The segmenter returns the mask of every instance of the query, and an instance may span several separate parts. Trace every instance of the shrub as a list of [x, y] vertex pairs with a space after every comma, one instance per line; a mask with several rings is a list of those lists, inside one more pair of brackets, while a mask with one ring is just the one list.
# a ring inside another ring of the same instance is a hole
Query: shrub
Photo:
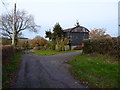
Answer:
[[48, 46], [51, 48], [49, 49], [55, 50], [55, 48], [56, 42], [54, 41], [50, 41], [48, 44]]
[[35, 48], [33, 47], [43, 46], [43, 49], [45, 45], [49, 43], [48, 42], [46, 39], [42, 38], [37, 40], [34, 39], [30, 41], [30, 47]]
[[34, 47], [33, 50], [40, 50], [40, 47]]
[[14, 56], [16, 51], [12, 46], [8, 45], [3, 45], [1, 46], [2, 52], [2, 58], [3, 62], [12, 56]]
[[81, 46], [77, 46], [72, 49], [74, 50], [81, 50], [83, 48]]
[[59, 41], [56, 45], [56, 50], [61, 51], [65, 51], [66, 49], [66, 45], [70, 44], [69, 43], [69, 39], [65, 38], [63, 38], [60, 40]]
[[24, 49], [28, 49], [29, 47], [29, 42], [27, 41], [25, 42], [24, 42], [22, 46]]
[[11, 40], [6, 38], [2, 38], [1, 41], [2, 39], [2, 45], [11, 45]]
[[50, 50], [51, 48], [50, 47], [50, 43], [48, 41], [48, 44], [44, 45], [44, 49], [46, 50]]
[[30, 40], [28, 39], [18, 39], [18, 42], [16, 47], [23, 50], [31, 48], [30, 45]]
[[42, 46], [36, 46], [38, 47], [34, 47], [33, 50], [44, 50], [46, 49]]
[[116, 57], [119, 58], [120, 54], [120, 37], [116, 37], [118, 38], [107, 38], [95, 39], [91, 39], [83, 40], [84, 45], [83, 49], [83, 53], [92, 53], [96, 52], [102, 54], [108, 54]]

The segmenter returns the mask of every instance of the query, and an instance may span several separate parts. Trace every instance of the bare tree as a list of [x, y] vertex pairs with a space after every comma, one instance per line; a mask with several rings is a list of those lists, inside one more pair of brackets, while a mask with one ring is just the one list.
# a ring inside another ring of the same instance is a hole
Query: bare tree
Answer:
[[22, 31], [25, 30], [29, 30], [35, 32], [37, 32], [39, 27], [41, 26], [36, 25], [34, 21], [34, 19], [32, 15], [28, 15], [25, 11], [18, 11], [20, 10], [16, 11], [15, 20], [15, 21], [13, 24], [14, 13], [12, 12], [8, 14], [2, 14], [0, 17], [1, 18], [0, 21], [1, 25], [0, 23], [0, 30], [2, 30], [2, 34], [1, 32], [2, 35], [10, 38], [11, 40], [13, 36], [13, 31], [14, 29], [15, 41], [15, 46], [17, 44], [17, 40], [20, 35], [22, 35]]
[[89, 33], [91, 39], [96, 38], [100, 38], [105, 36], [105, 31], [107, 31], [103, 28], [98, 28], [100, 29], [92, 29]]

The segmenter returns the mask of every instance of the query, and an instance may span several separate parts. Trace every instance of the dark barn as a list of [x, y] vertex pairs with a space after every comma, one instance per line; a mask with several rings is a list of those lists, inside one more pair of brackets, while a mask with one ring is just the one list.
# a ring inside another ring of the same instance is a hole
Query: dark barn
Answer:
[[79, 25], [79, 24], [78, 22], [76, 27], [75, 27], [63, 30], [64, 34], [64, 36], [70, 39], [71, 41], [69, 46], [72, 48], [70, 49], [72, 49], [77, 46], [81, 46], [82, 44], [82, 40], [90, 38], [89, 37], [89, 30], [88, 29], [84, 27]]

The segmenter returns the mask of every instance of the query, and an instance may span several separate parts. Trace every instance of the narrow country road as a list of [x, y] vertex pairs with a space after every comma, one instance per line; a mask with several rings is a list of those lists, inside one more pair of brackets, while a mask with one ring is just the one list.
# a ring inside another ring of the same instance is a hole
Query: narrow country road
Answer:
[[80, 51], [76, 51], [78, 52], [73, 52], [62, 54], [47, 56], [39, 56], [31, 53], [27, 54], [25, 54], [21, 57], [23, 58], [19, 72], [17, 77], [16, 84], [14, 87], [15, 88], [84, 88], [86, 87], [78, 83], [78, 81], [74, 79], [68, 71], [69, 64], [66, 63], [66, 61], [73, 57], [75, 55], [77, 55], [81, 53]]

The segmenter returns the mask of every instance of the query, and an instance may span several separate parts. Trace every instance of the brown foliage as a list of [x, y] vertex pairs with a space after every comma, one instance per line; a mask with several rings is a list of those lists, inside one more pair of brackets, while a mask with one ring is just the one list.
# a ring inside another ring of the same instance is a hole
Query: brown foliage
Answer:
[[32, 40], [38, 40], [42, 39], [42, 37], [38, 35]]
[[89, 34], [91, 39], [95, 38], [99, 38], [104, 37], [105, 31], [104, 29], [94, 29], [90, 31]]
[[31, 45], [31, 47], [42, 46], [46, 45], [48, 42], [46, 39], [42, 38], [38, 39], [39, 38], [35, 39], [34, 39], [30, 41]]

